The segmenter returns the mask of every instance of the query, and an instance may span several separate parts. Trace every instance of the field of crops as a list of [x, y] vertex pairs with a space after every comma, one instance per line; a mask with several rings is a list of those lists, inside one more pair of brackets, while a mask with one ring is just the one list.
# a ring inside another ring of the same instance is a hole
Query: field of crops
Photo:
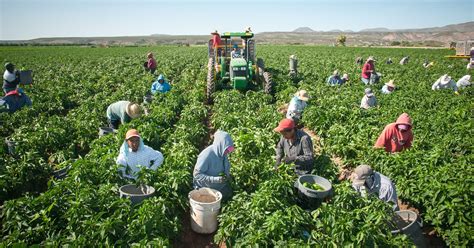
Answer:
[[[405, 235], [392, 235], [387, 223], [391, 218], [391, 207], [376, 199], [358, 197], [347, 182], [338, 182], [339, 166], [352, 168], [365, 162], [392, 179], [396, 185], [399, 198], [419, 210], [426, 226], [431, 226], [447, 245], [472, 247], [474, 243], [473, 205], [474, 201], [474, 88], [464, 89], [458, 97], [451, 91], [431, 91], [431, 84], [446, 72], [456, 80], [466, 74], [465, 61], [443, 59], [451, 50], [361, 48], [293, 46], [258, 46], [257, 55], [262, 57], [276, 84], [275, 98], [259, 92], [220, 91], [216, 93], [213, 106], [204, 104], [207, 69], [207, 47], [140, 47], [118, 48], [58, 47], [0, 47], [0, 61], [13, 61], [17, 66], [34, 70], [35, 84], [24, 89], [33, 101], [33, 107], [11, 114], [0, 113], [0, 132], [2, 141], [6, 138], [17, 143], [15, 157], [8, 154], [6, 146], [0, 146], [0, 189], [2, 245], [25, 244], [88, 246], [106, 245], [129, 246], [142, 245], [175, 246], [184, 228], [182, 224], [189, 208], [187, 196], [192, 187], [192, 172], [197, 156], [211, 141], [210, 132], [220, 128], [230, 133], [235, 143], [236, 151], [230, 155], [234, 195], [223, 207], [214, 241], [229, 246], [259, 245], [264, 246], [357, 246], [408, 247], [411, 241]], [[317, 134], [314, 173], [330, 180], [335, 188], [334, 197], [315, 211], [308, 212], [299, 207], [293, 189], [295, 178], [286, 167], [274, 172], [274, 148], [280, 136], [272, 130], [283, 116], [278, 110], [299, 89], [307, 89], [312, 97], [303, 117], [305, 127]], [[146, 144], [162, 152], [166, 161], [156, 172], [140, 174], [139, 181], [154, 187], [158, 191], [155, 196], [134, 207], [129, 200], [118, 197], [118, 188], [128, 182], [118, 176], [115, 160], [126, 130], [133, 127], [139, 130]], [[159, 71], [173, 81], [173, 89], [167, 94], [158, 96], [149, 107], [150, 114], [121, 126], [117, 135], [98, 136], [98, 127], [106, 125], [105, 111], [108, 105], [118, 100], [141, 101], [154, 78], [140, 67], [148, 50], [156, 54]], [[373, 144], [385, 125], [394, 121], [403, 112], [409, 113], [413, 120], [414, 143], [412, 149], [393, 155], [373, 149]], [[359, 109], [365, 86], [359, 80], [361, 67], [353, 62], [357, 56], [379, 58], [376, 67], [383, 75], [382, 82], [394, 79], [398, 89], [391, 95], [380, 95], [381, 84], [372, 87], [381, 107], [364, 111]], [[328, 87], [324, 81], [336, 69], [349, 74], [351, 81], [342, 87]], [[288, 56], [295, 53], [299, 58], [300, 81], [296, 85], [288, 75]], [[51, 175], [52, 171], [69, 165], [71, 169], [66, 179], [56, 180]], [[407, 55], [411, 56], [408, 65], [384, 65], [385, 58], [399, 59]], [[425, 58], [436, 63], [427, 70], [421, 66]]]

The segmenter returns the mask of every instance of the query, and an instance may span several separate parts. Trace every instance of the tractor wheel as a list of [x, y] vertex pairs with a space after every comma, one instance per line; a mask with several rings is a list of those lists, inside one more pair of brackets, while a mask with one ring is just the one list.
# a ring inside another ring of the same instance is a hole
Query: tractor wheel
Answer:
[[209, 58], [208, 70], [207, 79], [206, 98], [208, 104], [211, 104], [212, 102], [212, 95], [215, 91], [215, 87], [214, 68], [214, 62], [212, 58], [210, 60]]
[[273, 81], [272, 76], [269, 72], [265, 72], [263, 73], [264, 83], [264, 92], [267, 94], [273, 94], [274, 85]]
[[259, 76], [263, 76], [264, 70], [265, 72], [265, 67], [264, 62], [262, 58], [257, 58], [256, 67], [257, 65]]

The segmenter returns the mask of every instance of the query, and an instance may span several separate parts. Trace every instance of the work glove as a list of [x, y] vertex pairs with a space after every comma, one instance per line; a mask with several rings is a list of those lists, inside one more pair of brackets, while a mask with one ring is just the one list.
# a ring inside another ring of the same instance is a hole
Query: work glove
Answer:
[[288, 156], [290, 157], [285, 156], [283, 159], [283, 162], [286, 164], [294, 163], [296, 161], [296, 157], [294, 156]]

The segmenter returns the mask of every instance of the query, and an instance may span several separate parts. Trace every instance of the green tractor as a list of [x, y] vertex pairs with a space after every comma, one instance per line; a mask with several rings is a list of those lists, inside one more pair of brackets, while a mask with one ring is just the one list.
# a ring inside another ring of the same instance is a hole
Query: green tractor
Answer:
[[273, 94], [274, 87], [271, 74], [265, 71], [263, 59], [255, 57], [255, 41], [253, 40], [254, 34], [250, 32], [226, 32], [221, 35], [222, 43], [218, 47], [214, 47], [211, 39], [208, 44], [208, 54], [209, 58], [208, 65], [206, 96], [209, 103], [212, 103], [212, 94], [218, 89], [228, 89], [232, 88], [244, 91], [253, 88], [261, 84], [265, 93], [269, 94]]

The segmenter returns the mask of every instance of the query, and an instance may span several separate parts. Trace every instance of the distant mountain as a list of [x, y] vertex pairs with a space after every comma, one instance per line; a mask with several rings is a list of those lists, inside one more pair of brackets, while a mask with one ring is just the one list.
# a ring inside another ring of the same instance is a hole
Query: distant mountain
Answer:
[[358, 32], [391, 32], [393, 31], [387, 28], [379, 27], [377, 28], [375, 28], [363, 29]]
[[293, 31], [293, 32], [300, 33], [308, 33], [315, 32], [314, 30], [308, 27], [300, 27], [294, 30]]

